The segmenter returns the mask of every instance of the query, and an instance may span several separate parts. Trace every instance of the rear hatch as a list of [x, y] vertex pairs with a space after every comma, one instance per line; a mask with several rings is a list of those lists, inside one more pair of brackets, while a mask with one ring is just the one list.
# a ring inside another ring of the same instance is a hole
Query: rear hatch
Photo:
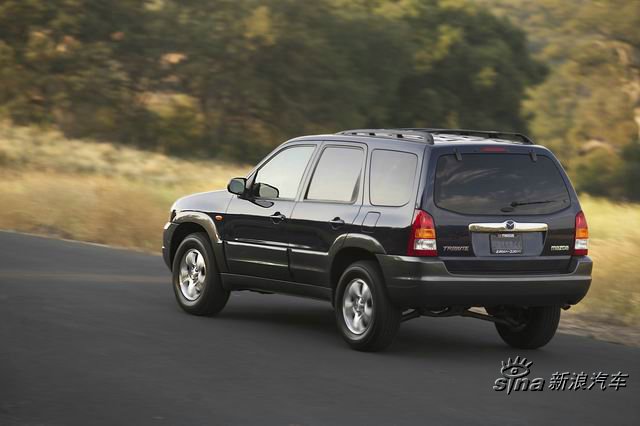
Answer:
[[482, 273], [505, 274], [566, 273], [569, 267], [573, 245], [575, 218], [579, 206], [569, 182], [560, 165], [548, 150], [537, 147], [500, 146], [492, 145], [434, 150], [430, 166], [432, 187], [425, 196], [425, 209], [434, 217], [438, 254], [452, 273]]

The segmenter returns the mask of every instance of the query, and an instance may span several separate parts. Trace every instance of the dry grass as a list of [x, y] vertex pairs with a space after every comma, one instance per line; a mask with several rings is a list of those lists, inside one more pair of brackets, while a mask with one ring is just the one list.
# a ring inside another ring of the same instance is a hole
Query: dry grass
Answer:
[[110, 144], [66, 139], [56, 132], [44, 132], [36, 129], [22, 128], [0, 124], [0, 224], [0, 228], [57, 236], [158, 252], [161, 244], [161, 230], [168, 217], [170, 206], [175, 199], [189, 193], [224, 188], [231, 177], [245, 175], [249, 167], [210, 161], [188, 161]]
[[226, 186], [229, 177], [246, 174], [248, 167], [207, 160], [183, 160], [164, 155], [112, 144], [82, 140], [67, 139], [56, 131], [45, 131], [35, 128], [15, 127], [0, 122], [0, 170], [27, 171], [36, 170], [52, 174], [59, 173], [68, 175], [116, 177], [170, 188], [191, 187], [196, 184], [198, 188], [221, 188]]
[[581, 203], [586, 215], [590, 230], [590, 255], [594, 261], [593, 282], [590, 291], [584, 300], [570, 311], [581, 317], [588, 315], [591, 320], [615, 324], [636, 326], [640, 325], [640, 262], [638, 258], [640, 251], [640, 205], [634, 204], [614, 203], [610, 201], [585, 197], [581, 197]]
[[[0, 229], [11, 229], [154, 251], [159, 251], [162, 226], [167, 219], [170, 205], [179, 196], [193, 192], [224, 188], [230, 177], [246, 175], [249, 166], [231, 165], [213, 161], [188, 161], [108, 144], [64, 139], [59, 133], [7, 126], [0, 123]], [[569, 311], [566, 320], [573, 318], [593, 323], [638, 327], [640, 323], [640, 263], [637, 259], [640, 248], [640, 205], [615, 203], [605, 200], [582, 197], [582, 203], [590, 226], [591, 240], [590, 253], [595, 261], [594, 280], [590, 292], [583, 302]]]
[[157, 252], [160, 246], [159, 232], [168, 215], [168, 202], [156, 193], [145, 190], [144, 185], [128, 182], [122, 179], [93, 176], [83, 176], [35, 171], [27, 173], [11, 174], [5, 172], [1, 175], [3, 186], [0, 192], [0, 203], [3, 207], [0, 216], [0, 228], [29, 232], [148, 250]]

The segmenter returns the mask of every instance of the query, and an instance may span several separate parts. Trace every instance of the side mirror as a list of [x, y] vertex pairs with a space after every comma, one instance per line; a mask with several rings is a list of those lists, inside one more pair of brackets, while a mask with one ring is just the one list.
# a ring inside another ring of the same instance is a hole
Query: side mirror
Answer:
[[245, 194], [246, 190], [246, 179], [244, 178], [234, 178], [232, 179], [231, 179], [227, 187], [227, 189], [230, 193], [235, 194], [241, 196]]
[[275, 199], [279, 197], [279, 190], [275, 187], [271, 185], [264, 183], [257, 183], [254, 187], [254, 192], [256, 196], [260, 198]]

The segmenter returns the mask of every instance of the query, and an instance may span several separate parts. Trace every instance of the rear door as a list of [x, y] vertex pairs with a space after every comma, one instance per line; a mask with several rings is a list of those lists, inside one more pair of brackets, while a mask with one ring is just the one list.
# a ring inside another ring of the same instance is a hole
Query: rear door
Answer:
[[354, 143], [328, 143], [323, 146], [317, 162], [300, 200], [296, 205], [292, 214], [289, 226], [290, 236], [290, 265], [293, 279], [298, 282], [317, 285], [329, 285], [328, 273], [330, 269], [329, 258], [329, 249], [344, 235], [352, 231], [354, 221], [362, 205], [364, 172], [366, 156], [366, 145]]
[[557, 160], [547, 151], [534, 152], [532, 148], [487, 146], [482, 148], [436, 151], [430, 163], [433, 185], [425, 198], [426, 210], [434, 217], [439, 257], [443, 258], [450, 271], [462, 273], [533, 273], [566, 272], [570, 262], [577, 201], [568, 181]]

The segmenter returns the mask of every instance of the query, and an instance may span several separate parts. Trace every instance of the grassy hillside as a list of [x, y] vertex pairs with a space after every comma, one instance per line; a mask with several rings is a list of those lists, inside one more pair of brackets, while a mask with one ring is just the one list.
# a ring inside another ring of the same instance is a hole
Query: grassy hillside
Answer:
[[[209, 161], [188, 161], [103, 143], [67, 140], [56, 133], [0, 125], [0, 228], [25, 231], [159, 252], [162, 226], [167, 219], [171, 203], [180, 196], [192, 192], [223, 188], [231, 177], [244, 175], [250, 167]], [[585, 301], [569, 311], [571, 317], [585, 319], [590, 323], [639, 326], [640, 322], [640, 265], [636, 258], [640, 250], [640, 205], [614, 203], [601, 199], [581, 197], [591, 232], [591, 254], [596, 263], [592, 288]]]
[[37, 129], [21, 128], [0, 124], [0, 207], [0, 228], [51, 235], [158, 252], [160, 248], [162, 227], [168, 218], [170, 206], [175, 199], [188, 193], [224, 188], [231, 177], [244, 176], [250, 167], [207, 161], [188, 161], [110, 144], [66, 139], [56, 132], [43, 132]]
[[640, 251], [640, 204], [615, 203], [605, 200], [581, 196], [581, 203], [586, 215], [590, 230], [590, 255], [594, 261], [594, 278], [591, 289], [585, 300], [574, 308], [576, 313], [587, 313], [592, 317], [616, 324], [640, 325], [640, 263], [637, 258]]

